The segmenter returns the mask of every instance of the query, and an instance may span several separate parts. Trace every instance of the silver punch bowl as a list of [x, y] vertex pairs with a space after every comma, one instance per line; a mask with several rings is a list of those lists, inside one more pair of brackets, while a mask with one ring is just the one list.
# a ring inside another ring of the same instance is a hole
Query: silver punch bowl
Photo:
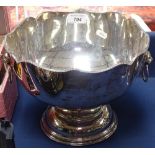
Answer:
[[41, 127], [44, 133], [51, 139], [55, 141], [76, 146], [86, 145], [96, 143], [106, 139], [114, 133], [117, 127], [117, 118], [110, 106], [110, 101], [122, 95], [131, 84], [136, 75], [141, 74], [146, 82], [148, 75], [148, 66], [151, 61], [151, 56], [148, 51], [149, 43], [149, 37], [142, 27], [145, 24], [141, 18], [136, 15], [128, 15], [116, 12], [94, 13], [83, 10], [77, 10], [74, 12], [46, 12], [42, 13], [36, 18], [31, 17], [27, 18], [5, 37], [4, 44], [7, 53], [3, 53], [4, 63], [10, 68], [10, 72], [14, 71], [27, 91], [43, 102], [47, 103], [48, 107], [43, 114], [41, 121]]

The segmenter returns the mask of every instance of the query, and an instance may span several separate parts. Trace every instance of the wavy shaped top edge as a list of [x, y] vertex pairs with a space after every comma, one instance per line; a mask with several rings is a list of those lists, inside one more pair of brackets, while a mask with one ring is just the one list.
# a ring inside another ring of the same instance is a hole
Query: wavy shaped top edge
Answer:
[[[29, 63], [46, 70], [58, 72], [64, 72], [74, 70], [78, 70], [84, 72], [97, 73], [106, 71], [120, 65], [130, 65], [134, 62], [136, 58], [148, 51], [150, 41], [149, 36], [145, 31], [143, 27], [147, 27], [143, 20], [138, 16], [134, 14], [129, 15], [116, 12], [94, 13], [83, 10], [78, 10], [74, 12], [43, 12], [37, 18], [29, 17], [22, 22], [11, 32], [5, 36], [4, 45], [8, 53], [10, 53], [17, 63], [24, 62]], [[72, 16], [78, 18], [82, 17], [82, 23], [74, 23]], [[52, 34], [54, 35], [55, 31], [55, 36], [51, 39]]]

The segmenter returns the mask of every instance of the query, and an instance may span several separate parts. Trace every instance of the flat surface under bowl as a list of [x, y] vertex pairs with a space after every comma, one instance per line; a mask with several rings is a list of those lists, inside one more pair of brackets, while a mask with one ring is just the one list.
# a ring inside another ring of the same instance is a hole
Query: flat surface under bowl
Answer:
[[[94, 145], [86, 146], [89, 147], [103, 147], [101, 148], [110, 147], [155, 147], [155, 121], [154, 123], [155, 117], [155, 97], [154, 93], [155, 91], [155, 87], [151, 87], [155, 84], [155, 78], [150, 78], [148, 83], [144, 83], [141, 78], [136, 78], [133, 84], [124, 95], [120, 98], [116, 100], [111, 104], [113, 109], [116, 113], [118, 117], [118, 128], [113, 136], [105, 141]], [[21, 85], [19, 84], [20, 96], [17, 103], [16, 108], [14, 115], [13, 122], [15, 126], [15, 139], [16, 147], [47, 147], [51, 148], [60, 147], [71, 147], [65, 145], [54, 142], [47, 138], [42, 131], [40, 127], [40, 121], [42, 114], [46, 108], [46, 104], [40, 102], [33, 97], [27, 93], [25, 91]]]

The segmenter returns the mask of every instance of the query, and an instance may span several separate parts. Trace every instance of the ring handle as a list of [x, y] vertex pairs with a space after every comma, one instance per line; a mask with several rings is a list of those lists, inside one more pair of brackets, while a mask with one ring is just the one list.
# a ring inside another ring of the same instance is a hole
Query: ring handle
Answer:
[[18, 78], [22, 83], [25, 88], [30, 94], [35, 95], [39, 95], [40, 93], [33, 81], [33, 80], [30, 74], [26, 63], [19, 63], [17, 64], [14, 60], [7, 52], [1, 51], [0, 55], [0, 59], [1, 59], [4, 65], [5, 69], [8, 72], [9, 76], [9, 80], [11, 84], [12, 82], [13, 76], [13, 72], [15, 73]]
[[149, 67], [150, 63], [154, 60], [153, 59], [149, 51], [147, 51], [143, 56], [144, 66], [143, 64], [142, 71], [142, 78], [144, 82], [147, 82], [149, 77]]

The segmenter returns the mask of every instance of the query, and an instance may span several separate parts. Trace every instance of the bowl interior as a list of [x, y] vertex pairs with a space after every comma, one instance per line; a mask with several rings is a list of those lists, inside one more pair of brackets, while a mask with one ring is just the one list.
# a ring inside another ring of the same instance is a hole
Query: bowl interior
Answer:
[[61, 13], [47, 12], [43, 13], [35, 19], [35, 18], [30, 17], [26, 19], [13, 31], [6, 36], [5, 45], [8, 52], [14, 57], [17, 62], [28, 62], [36, 66], [50, 71], [59, 72], [63, 72], [73, 70], [78, 70], [86, 72], [90, 72], [94, 73], [101, 72], [108, 70], [121, 64], [132, 64], [137, 57], [147, 51], [149, 44], [149, 38], [147, 34], [142, 30], [137, 22], [133, 18], [129, 17], [128, 18], [124, 15], [120, 13], [113, 12], [101, 13], [79, 12], [78, 11], [73, 13], [67, 13], [59, 12]]

